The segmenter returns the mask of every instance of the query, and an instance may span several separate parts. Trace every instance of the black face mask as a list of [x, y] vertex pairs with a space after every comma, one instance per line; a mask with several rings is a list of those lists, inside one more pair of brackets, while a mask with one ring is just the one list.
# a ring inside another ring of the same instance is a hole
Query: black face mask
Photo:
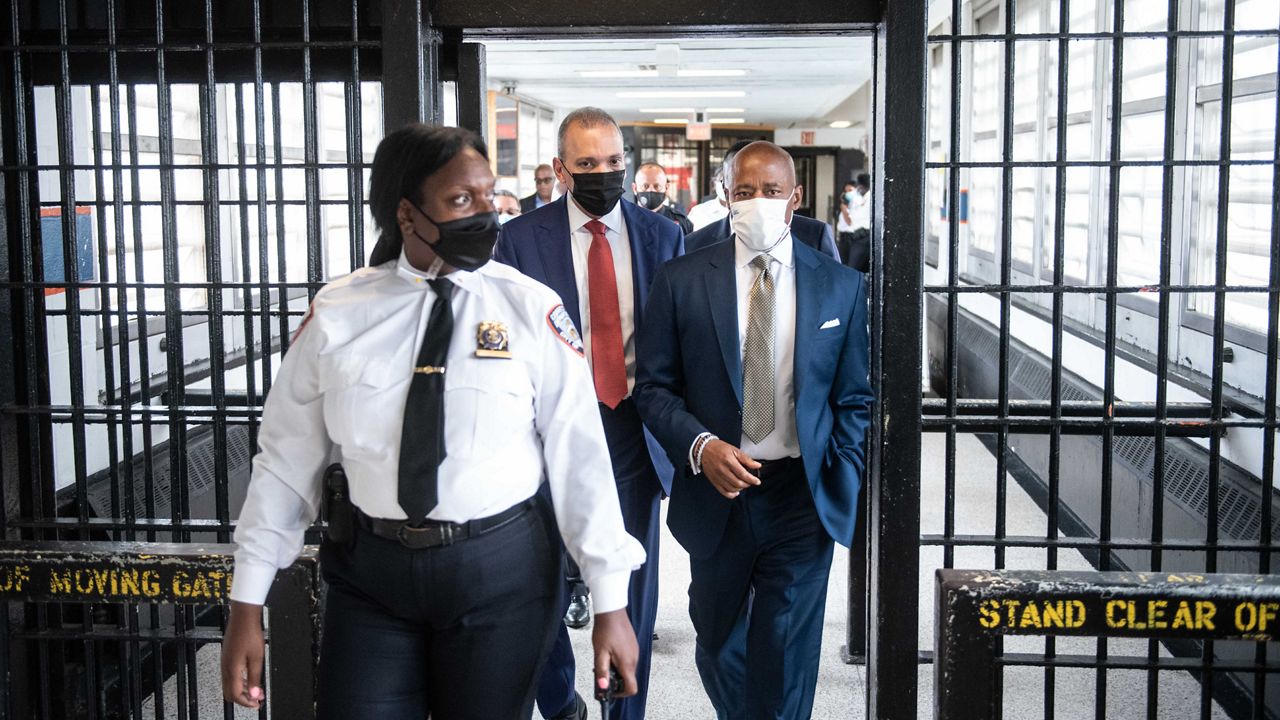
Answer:
[[498, 237], [500, 226], [497, 212], [483, 212], [442, 223], [434, 220], [413, 202], [409, 201], [418, 212], [438, 229], [439, 238], [435, 244], [428, 243], [418, 235], [418, 239], [426, 244], [443, 260], [451, 266], [460, 270], [473, 271], [485, 265], [491, 258]]
[[636, 203], [641, 207], [656, 211], [666, 200], [666, 194], [662, 192], [652, 191], [636, 192]]
[[591, 215], [598, 217], [608, 214], [615, 206], [624, 193], [623, 183], [625, 170], [600, 173], [570, 173], [574, 183], [570, 193], [584, 211]]

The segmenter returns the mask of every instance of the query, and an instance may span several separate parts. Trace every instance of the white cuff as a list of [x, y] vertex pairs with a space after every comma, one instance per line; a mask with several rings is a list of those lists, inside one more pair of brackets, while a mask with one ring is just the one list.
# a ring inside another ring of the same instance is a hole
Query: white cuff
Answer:
[[235, 565], [230, 596], [231, 600], [248, 604], [264, 605], [278, 569], [271, 565], [238, 561]]
[[593, 612], [597, 614], [604, 613], [626, 608], [628, 603], [628, 593], [631, 570], [614, 572], [594, 578], [585, 578], [589, 587], [592, 599]]
[[[710, 432], [702, 432], [693, 441], [690, 446], [688, 456], [689, 466], [695, 475], [701, 474], [702, 470], [701, 463], [701, 452], [695, 457], [694, 451], [703, 440], [705, 438], [716, 439], [717, 436]], [[706, 448], [704, 443], [703, 449]]]

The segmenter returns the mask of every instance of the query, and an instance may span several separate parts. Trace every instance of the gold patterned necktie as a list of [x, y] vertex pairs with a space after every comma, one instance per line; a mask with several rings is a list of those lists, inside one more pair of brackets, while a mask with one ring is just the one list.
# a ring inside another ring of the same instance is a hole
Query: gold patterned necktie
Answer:
[[744, 397], [743, 432], [753, 443], [759, 443], [773, 431], [775, 426], [774, 330], [775, 302], [774, 297], [774, 279], [769, 270], [770, 257], [765, 253], [752, 259], [751, 266], [759, 270], [749, 294], [747, 334], [743, 354], [743, 387]]

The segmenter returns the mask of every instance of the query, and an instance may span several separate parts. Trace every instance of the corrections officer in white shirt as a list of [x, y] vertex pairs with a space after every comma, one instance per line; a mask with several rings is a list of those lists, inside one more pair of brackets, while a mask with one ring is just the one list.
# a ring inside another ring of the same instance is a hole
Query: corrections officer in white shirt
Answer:
[[[342, 538], [332, 519], [342, 504], [331, 505], [330, 533], [321, 549], [321, 567], [328, 585], [320, 663], [318, 711], [320, 719], [405, 718], [528, 718], [536, 679], [559, 623], [557, 592], [562, 575], [555, 526], [596, 596], [595, 667], [598, 679], [615, 666], [624, 680], [624, 696], [635, 692], [636, 639], [625, 611], [629, 576], [646, 559], [641, 545], [625, 532], [592, 381], [579, 336], [555, 292], [505, 265], [488, 261], [498, 232], [492, 177], [483, 141], [467, 130], [412, 125], [386, 136], [375, 155], [370, 182], [370, 208], [382, 234], [369, 266], [323, 287], [285, 358], [266, 402], [248, 497], [239, 520], [231, 618], [223, 647], [224, 696], [248, 708], [262, 704], [262, 607], [277, 570], [294, 561], [321, 503], [324, 468], [335, 451], [348, 477], [354, 531]], [[545, 479], [550, 486], [556, 520], [534, 496]]]

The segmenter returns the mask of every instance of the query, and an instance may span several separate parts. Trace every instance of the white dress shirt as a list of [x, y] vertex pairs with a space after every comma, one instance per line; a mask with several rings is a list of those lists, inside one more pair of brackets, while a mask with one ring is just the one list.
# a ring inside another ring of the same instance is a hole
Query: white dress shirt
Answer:
[[[613, 259], [618, 298], [628, 394], [634, 389], [635, 375], [635, 338], [634, 285], [631, 248], [628, 231], [622, 213], [622, 199], [610, 212], [598, 219], [606, 226], [606, 233]], [[571, 238], [574, 275], [578, 292], [579, 306], [586, 357], [590, 365], [592, 341], [588, 269], [588, 253], [594, 237], [586, 226], [593, 218], [582, 211], [570, 197], [566, 202]]]
[[[646, 560], [642, 546], [625, 531], [592, 379], [569, 320], [555, 292], [505, 265], [491, 261], [475, 272], [457, 271], [446, 277], [456, 285], [452, 298], [454, 326], [445, 373], [446, 457], [438, 469], [438, 503], [428, 518], [458, 523], [497, 514], [533, 496], [544, 479], [549, 482], [559, 529], [592, 592], [597, 613], [626, 607], [630, 573]], [[234, 535], [238, 544], [232, 600], [263, 604], [276, 572], [296, 559], [322, 498], [322, 472], [335, 453], [347, 473], [352, 502], [370, 517], [406, 519], [397, 499], [399, 454], [404, 410], [415, 363], [436, 293], [403, 256], [396, 262], [359, 270], [324, 287], [317, 296], [309, 317], [283, 361], [264, 408], [249, 492]], [[512, 358], [477, 358], [477, 330], [480, 322], [506, 324]]]
[[[788, 232], [786, 236], [770, 253], [769, 270], [774, 280], [775, 309], [773, 354], [775, 405], [775, 429], [758, 443], [753, 442], [744, 434], [741, 439], [741, 450], [755, 460], [775, 460], [800, 455], [795, 416], [794, 371], [794, 357], [796, 314], [796, 290], [792, 235]], [[739, 349], [745, 348], [748, 326], [750, 292], [759, 271], [749, 265], [758, 254], [734, 239]]]

